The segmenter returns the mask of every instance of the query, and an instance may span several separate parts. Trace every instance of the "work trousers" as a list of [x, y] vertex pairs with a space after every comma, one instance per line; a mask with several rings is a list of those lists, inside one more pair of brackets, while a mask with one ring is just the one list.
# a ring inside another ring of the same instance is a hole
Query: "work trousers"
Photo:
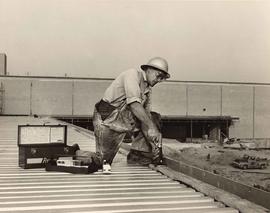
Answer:
[[89, 165], [89, 167], [91, 167], [92, 172], [94, 172], [102, 168], [103, 162], [105, 159], [107, 163], [112, 164], [114, 158], [119, 149], [120, 145], [124, 138], [126, 134], [127, 133], [120, 133], [112, 130], [108, 127], [104, 125], [102, 121], [101, 114], [97, 111], [96, 107], [93, 115], [93, 120], [94, 132], [96, 144], [96, 152], [92, 152], [80, 150], [79, 149], [76, 153], [76, 159], [81, 160], [82, 160], [84, 164]]
[[[83, 160], [87, 164], [88, 161], [91, 168], [92, 167], [93, 172], [97, 171], [97, 170], [102, 168], [103, 161], [106, 160], [107, 163], [112, 164], [113, 160], [119, 149], [122, 142], [126, 135], [126, 132], [117, 132], [104, 125], [102, 120], [101, 115], [95, 108], [93, 118], [94, 133], [96, 142], [96, 152], [90, 152], [79, 150], [76, 152], [77, 158]], [[132, 150], [136, 150], [136, 152], [132, 152], [132, 157], [139, 152], [143, 152], [143, 158], [146, 157], [149, 159], [149, 163], [151, 163], [153, 157], [151, 153], [154, 146], [151, 146], [151, 144], [148, 140], [146, 136], [147, 129], [144, 125], [140, 125], [140, 130], [135, 133], [135, 137], [132, 137]], [[160, 123], [160, 119], [158, 119], [154, 112], [153, 122], [159, 127]], [[140, 154], [135, 157], [140, 159]], [[87, 158], [89, 159], [87, 162]]]
[[94, 133], [96, 141], [96, 152], [101, 154], [103, 160], [106, 160], [107, 163], [111, 164], [115, 156], [118, 151], [123, 140], [126, 134], [127, 133], [122, 133], [112, 130], [107, 126], [103, 125], [100, 113], [95, 109], [94, 112], [93, 121], [94, 129]]

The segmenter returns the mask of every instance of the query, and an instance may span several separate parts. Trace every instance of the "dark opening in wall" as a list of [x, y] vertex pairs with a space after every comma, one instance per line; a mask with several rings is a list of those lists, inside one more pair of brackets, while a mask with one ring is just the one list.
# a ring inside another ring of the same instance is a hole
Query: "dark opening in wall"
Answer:
[[[198, 116], [184, 116], [180, 117], [172, 117], [171, 118], [165, 117], [162, 118], [162, 129], [161, 129], [163, 137], [166, 138], [175, 139], [181, 142], [193, 142], [196, 141], [191, 139], [207, 139], [215, 141], [220, 141], [224, 139], [224, 137], [229, 137], [229, 127], [232, 123], [232, 117], [228, 116], [210, 116], [206, 117]], [[93, 131], [92, 117], [55, 117], [58, 119], [75, 125], [89, 130]], [[129, 137], [128, 135], [125, 140], [128, 141]]]

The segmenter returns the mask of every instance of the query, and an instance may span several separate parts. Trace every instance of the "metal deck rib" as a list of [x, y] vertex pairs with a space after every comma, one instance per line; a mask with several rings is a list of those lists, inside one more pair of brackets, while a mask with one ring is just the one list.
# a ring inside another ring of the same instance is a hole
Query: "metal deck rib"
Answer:
[[[20, 212], [41, 213], [53, 212], [62, 213], [71, 212], [75, 213], [97, 212], [101, 213], [126, 212], [159, 212], [210, 213], [214, 212], [221, 213], [236, 213], [237, 211], [231, 208], [225, 207], [212, 199], [184, 185], [170, 179], [146, 167], [127, 165], [123, 154], [119, 152], [112, 166], [113, 173], [110, 175], [104, 175], [100, 172], [88, 175], [83, 175], [52, 172], [47, 172], [43, 169], [31, 169], [25, 170], [18, 167], [17, 128], [17, 124], [42, 124], [47, 121], [54, 125], [56, 121], [52, 119], [44, 119], [28, 117], [16, 117], [0, 116], [0, 212]], [[95, 144], [93, 136], [87, 136], [79, 132], [72, 127], [68, 127], [68, 144], [78, 143], [82, 149], [88, 149], [94, 151]]]

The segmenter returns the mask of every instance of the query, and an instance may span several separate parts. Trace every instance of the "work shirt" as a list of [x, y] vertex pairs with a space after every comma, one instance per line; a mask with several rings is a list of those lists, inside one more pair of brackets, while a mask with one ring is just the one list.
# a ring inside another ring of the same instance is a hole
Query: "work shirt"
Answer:
[[147, 111], [150, 112], [151, 87], [148, 84], [146, 80], [146, 75], [144, 71], [140, 69], [134, 69], [134, 68], [123, 72], [116, 78], [106, 90], [104, 95], [103, 100], [118, 108], [119, 107], [123, 106], [125, 104], [130, 104], [134, 102], [138, 102], [142, 104]]

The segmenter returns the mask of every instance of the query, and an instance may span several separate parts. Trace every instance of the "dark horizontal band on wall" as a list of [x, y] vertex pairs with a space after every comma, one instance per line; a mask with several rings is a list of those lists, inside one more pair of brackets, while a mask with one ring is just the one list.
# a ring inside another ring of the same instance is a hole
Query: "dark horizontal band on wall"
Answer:
[[189, 115], [185, 116], [171, 115], [164, 115], [163, 117], [162, 115], [162, 120], [167, 121], [165, 120], [174, 121], [193, 121], [226, 121], [239, 120], [239, 117], [223, 116], [201, 116]]

